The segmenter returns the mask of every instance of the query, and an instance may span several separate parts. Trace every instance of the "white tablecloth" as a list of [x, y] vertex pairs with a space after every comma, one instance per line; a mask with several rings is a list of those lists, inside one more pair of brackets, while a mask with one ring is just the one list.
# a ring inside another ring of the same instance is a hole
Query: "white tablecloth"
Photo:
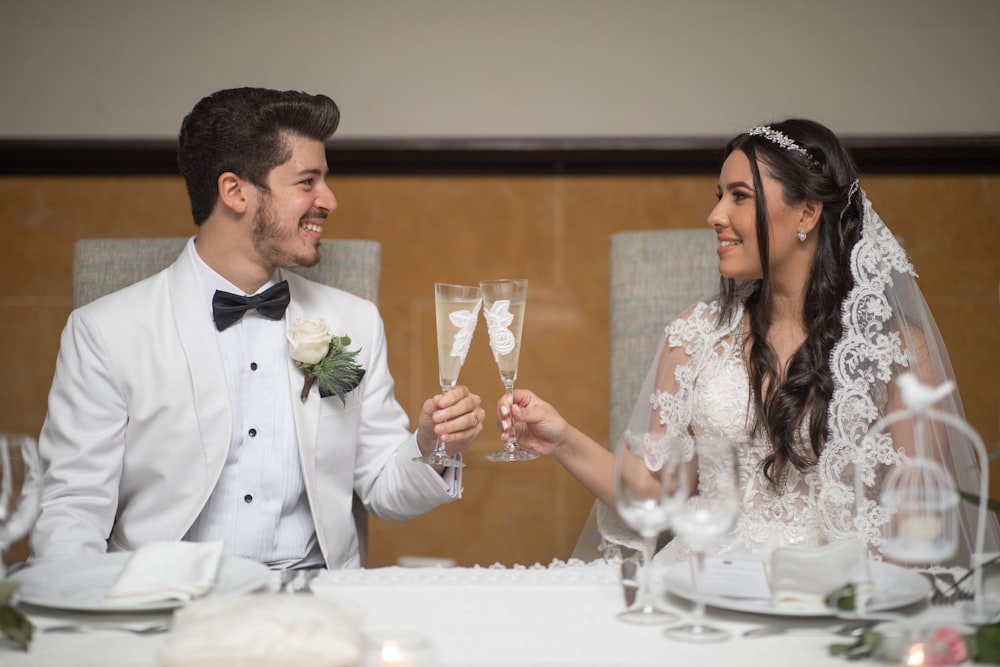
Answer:
[[[852, 664], [828, 655], [827, 645], [841, 640], [822, 630], [840, 624], [836, 619], [799, 619], [775, 618], [709, 609], [709, 617], [734, 632], [732, 640], [716, 644], [688, 644], [664, 638], [660, 627], [629, 626], [614, 617], [625, 606], [616, 562], [585, 564], [573, 561], [526, 568], [390, 568], [324, 572], [311, 584], [317, 596], [335, 596], [354, 603], [365, 612], [364, 632], [373, 639], [423, 640], [429, 645], [430, 665], [473, 667], [500, 666], [679, 666], [754, 664], [795, 667]], [[30, 609], [39, 628], [29, 653], [0, 650], [0, 663], [5, 667], [61, 666], [156, 667], [155, 652], [167, 635], [141, 636], [113, 630], [92, 630], [79, 634], [47, 633], [41, 630], [59, 619], [88, 617]], [[817, 632], [748, 639], [739, 635], [746, 629], [770, 623], [813, 625]], [[955, 608], [924, 606], [909, 612], [946, 619], [957, 617]], [[684, 615], [690, 607], [685, 601], [671, 598], [671, 606]]]

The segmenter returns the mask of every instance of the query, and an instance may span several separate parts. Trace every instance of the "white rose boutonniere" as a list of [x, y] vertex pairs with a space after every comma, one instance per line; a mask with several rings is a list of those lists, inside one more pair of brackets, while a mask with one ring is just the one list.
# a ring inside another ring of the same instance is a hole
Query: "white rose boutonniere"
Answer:
[[351, 344], [351, 339], [347, 336], [333, 336], [323, 319], [297, 319], [287, 333], [290, 355], [298, 367], [305, 371], [305, 379], [300, 398], [305, 402], [313, 382], [317, 383], [321, 398], [336, 395], [346, 406], [346, 395], [359, 385], [365, 374], [365, 370], [355, 359], [360, 350], [349, 351], [345, 348]]

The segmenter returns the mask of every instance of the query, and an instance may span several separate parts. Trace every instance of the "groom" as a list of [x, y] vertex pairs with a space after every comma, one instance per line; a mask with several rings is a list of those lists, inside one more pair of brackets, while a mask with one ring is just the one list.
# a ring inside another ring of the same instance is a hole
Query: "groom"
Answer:
[[[225, 553], [258, 560], [272, 567], [359, 567], [358, 540], [351, 509], [353, 491], [374, 516], [403, 521], [461, 496], [460, 469], [437, 470], [410, 459], [431, 452], [439, 434], [452, 454], [468, 448], [483, 429], [482, 402], [463, 385], [424, 402], [415, 433], [394, 395], [382, 322], [374, 303], [305, 279], [281, 267], [316, 265], [324, 223], [338, 203], [326, 183], [325, 143], [340, 122], [338, 106], [327, 96], [249, 88], [222, 90], [199, 101], [182, 123], [178, 157], [198, 231], [170, 268], [72, 312], [64, 330], [40, 445], [44, 469], [41, 513], [30, 538], [34, 558], [131, 550], [156, 540], [224, 541]], [[351, 339], [344, 350], [360, 367], [347, 392], [323, 397], [317, 381], [304, 393], [305, 373], [290, 356], [287, 333], [298, 318], [324, 321], [332, 336]]]

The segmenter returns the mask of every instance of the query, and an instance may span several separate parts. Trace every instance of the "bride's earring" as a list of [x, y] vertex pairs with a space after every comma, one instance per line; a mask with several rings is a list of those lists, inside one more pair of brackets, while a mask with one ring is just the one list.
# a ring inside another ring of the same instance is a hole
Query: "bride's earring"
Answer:
[[797, 237], [800, 242], [804, 242], [806, 240], [807, 236], [807, 235], [806, 231], [802, 228], [800, 228], [797, 233]]

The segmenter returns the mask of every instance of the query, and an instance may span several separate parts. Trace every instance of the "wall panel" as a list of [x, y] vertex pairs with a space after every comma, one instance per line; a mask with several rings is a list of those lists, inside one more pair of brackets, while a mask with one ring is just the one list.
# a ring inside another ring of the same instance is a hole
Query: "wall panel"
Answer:
[[[380, 303], [389, 336], [389, 356], [401, 404], [414, 416], [425, 397], [437, 392], [432, 285], [434, 281], [474, 282], [482, 278], [516, 275], [530, 280], [519, 385], [533, 389], [560, 408], [568, 419], [601, 441], [607, 431], [608, 380], [607, 257], [609, 235], [619, 230], [701, 226], [714, 201], [715, 176], [497, 176], [334, 176], [329, 180], [341, 204], [327, 226], [327, 237], [378, 239], [384, 247]], [[0, 368], [0, 426], [35, 432], [41, 428], [61, 328], [70, 309], [70, 264], [72, 245], [77, 238], [182, 235], [194, 233], [181, 180], [173, 177], [0, 177]], [[1000, 441], [1000, 352], [998, 348], [1000, 267], [994, 250], [1000, 243], [1000, 175], [876, 175], [863, 182], [879, 213], [905, 241], [950, 350], [971, 422], [991, 445]], [[455, 558], [460, 564], [533, 563], [568, 557], [592, 502], [587, 494], [551, 460], [506, 464], [487, 463], [481, 455], [499, 446], [498, 432], [490, 425], [468, 455], [464, 499], [403, 525], [373, 521], [370, 565], [388, 565], [404, 554]], [[502, 392], [483, 328], [477, 330], [461, 379], [493, 406]]]

